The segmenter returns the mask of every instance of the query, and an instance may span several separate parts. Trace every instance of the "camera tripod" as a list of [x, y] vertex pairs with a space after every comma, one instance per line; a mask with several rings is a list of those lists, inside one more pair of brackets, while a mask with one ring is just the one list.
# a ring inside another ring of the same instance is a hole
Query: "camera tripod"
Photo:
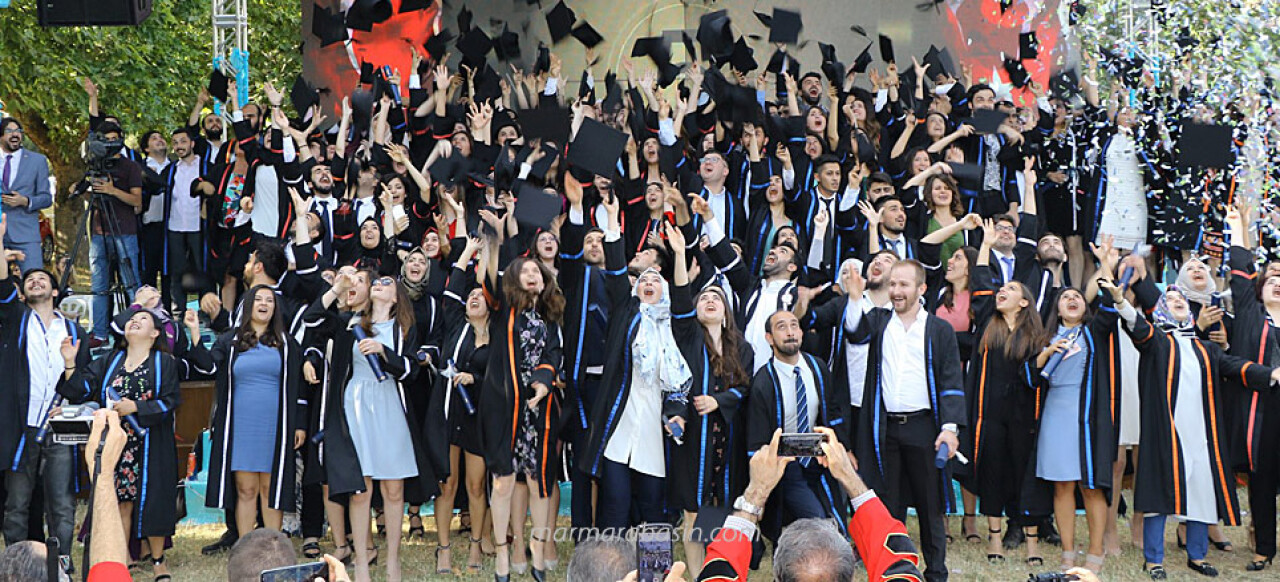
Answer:
[[[132, 299], [129, 293], [137, 287], [137, 281], [129, 281], [133, 276], [132, 259], [124, 249], [120, 233], [117, 227], [117, 214], [107, 195], [90, 191], [91, 185], [86, 188], [88, 194], [85, 214], [79, 225], [59, 281], [59, 297], [68, 297], [71, 270], [71, 264], [79, 254], [85, 241], [89, 240], [93, 218], [97, 217], [104, 236], [103, 244], [106, 262], [108, 284], [106, 292], [108, 299], [108, 322], [115, 313], [128, 307]], [[92, 281], [92, 262], [90, 268], [90, 277]]]

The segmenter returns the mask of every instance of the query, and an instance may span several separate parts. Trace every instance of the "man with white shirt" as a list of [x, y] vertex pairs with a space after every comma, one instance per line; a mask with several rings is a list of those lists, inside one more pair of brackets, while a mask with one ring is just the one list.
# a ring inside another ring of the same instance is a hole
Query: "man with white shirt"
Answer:
[[[748, 402], [747, 451], [756, 451], [769, 443], [775, 431], [781, 429], [783, 433], [813, 433], [818, 426], [833, 429], [843, 445], [849, 446], [846, 422], [848, 391], [836, 389], [830, 380], [826, 363], [814, 356], [801, 351], [803, 331], [795, 314], [784, 310], [771, 314], [765, 322], [771, 353], [764, 366], [755, 373]], [[796, 519], [843, 516], [844, 501], [833, 496], [840, 490], [820, 464], [812, 458], [802, 458], [788, 466], [778, 488], [781, 493], [776, 500], [785, 511], [774, 525], [784, 525]]]
[[[703, 183], [701, 196], [710, 206], [714, 216], [722, 230], [730, 238], [741, 238], [747, 226], [747, 219], [743, 201], [728, 189], [726, 185], [730, 170], [727, 159], [720, 151], [708, 150], [700, 160], [699, 173]], [[695, 221], [700, 222], [700, 216], [695, 216]], [[701, 233], [706, 234], [705, 227]]]
[[[74, 486], [76, 465], [73, 446], [55, 444], [50, 436], [37, 443], [37, 435], [51, 412], [60, 404], [56, 389], [65, 365], [61, 352], [65, 340], [78, 348], [76, 361], [81, 365], [89, 364], [89, 348], [83, 331], [76, 323], [57, 312], [54, 307], [58, 295], [56, 279], [44, 269], [29, 269], [21, 279], [22, 296], [18, 296], [18, 281], [11, 275], [0, 244], [0, 272], [7, 276], [0, 282], [0, 328], [7, 349], [0, 353], [0, 364], [6, 372], [8, 380], [0, 385], [0, 465], [4, 470], [6, 494], [3, 530], [6, 545], [28, 539], [28, 521], [34, 488], [41, 485], [49, 535], [58, 539], [64, 569], [69, 568], [75, 519]], [[4, 230], [4, 222], [0, 222], [0, 236]]]
[[994, 284], [998, 286], [1016, 279], [1031, 286], [1032, 282], [1027, 280], [1035, 261], [1037, 248], [1035, 233], [1028, 230], [1036, 224], [1034, 220], [1028, 221], [1025, 214], [1022, 221], [1029, 224], [1020, 226], [1011, 215], [1000, 215], [995, 218], [996, 238], [992, 245], [990, 265], [992, 265]]
[[39, 211], [52, 205], [53, 199], [50, 187], [48, 160], [42, 155], [23, 148], [23, 126], [13, 117], [0, 118], [0, 201], [3, 205], [3, 212], [8, 218], [8, 229], [4, 243], [7, 247], [24, 252], [25, 256], [20, 262], [22, 271], [43, 266], [39, 220]]
[[[325, 258], [328, 265], [336, 265], [336, 251], [334, 242], [336, 214], [342, 201], [334, 197], [334, 182], [331, 168], [328, 164], [318, 163], [309, 168], [309, 183], [312, 196], [309, 211], [319, 217], [322, 226], [320, 239], [315, 246], [320, 255]], [[357, 214], [355, 224], [360, 224], [366, 218], [375, 216], [377, 212], [372, 195], [367, 198], [358, 198], [352, 202], [353, 213]]]
[[182, 284], [183, 276], [190, 272], [200, 272], [205, 270], [201, 209], [203, 202], [198, 192], [193, 190], [193, 186], [207, 170], [207, 165], [195, 150], [195, 142], [190, 129], [181, 128], [174, 131], [171, 136], [173, 152], [177, 159], [171, 163], [164, 173], [165, 191], [163, 218], [166, 225], [166, 258], [164, 283], [162, 287], [164, 307], [179, 315], [186, 309], [186, 299]]
[[[899, 520], [906, 519], [906, 499], [911, 498], [920, 520], [921, 547], [929, 567], [925, 578], [934, 582], [947, 580], [945, 523], [946, 475], [935, 467], [935, 458], [943, 444], [952, 457], [958, 448], [957, 428], [965, 423], [965, 402], [961, 362], [954, 331], [946, 321], [928, 315], [920, 300], [926, 289], [925, 268], [913, 259], [896, 263], [889, 274], [889, 297], [893, 310], [875, 308], [864, 313], [863, 299], [848, 302], [844, 324], [852, 342], [868, 344], [867, 373], [857, 439], [857, 456], [863, 478], [875, 490], [882, 493], [887, 508]], [[857, 273], [848, 275], [846, 286], [850, 297], [862, 297], [866, 284]]]

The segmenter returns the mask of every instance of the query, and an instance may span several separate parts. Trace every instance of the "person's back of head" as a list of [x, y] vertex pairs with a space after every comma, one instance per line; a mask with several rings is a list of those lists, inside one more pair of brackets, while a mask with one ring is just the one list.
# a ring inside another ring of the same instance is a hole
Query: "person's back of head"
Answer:
[[293, 546], [288, 537], [277, 530], [262, 528], [241, 537], [231, 549], [228, 557], [227, 570], [227, 581], [233, 582], [258, 581], [262, 571], [272, 569], [296, 565], [297, 561]]
[[592, 582], [621, 580], [630, 572], [636, 569], [636, 553], [634, 543], [617, 536], [602, 536], [589, 539], [577, 545], [568, 566], [566, 574], [566, 582]]
[[[44, 543], [33, 541], [24, 541], [8, 545], [0, 555], [0, 582], [43, 582], [49, 579], [49, 569], [47, 547]], [[69, 582], [69, 577], [59, 569], [58, 574], [58, 580]]]
[[830, 520], [818, 519], [803, 519], [795, 522], [783, 530], [777, 542], [773, 559], [774, 577], [777, 582], [848, 582], [853, 579], [855, 563], [849, 543], [834, 526]]

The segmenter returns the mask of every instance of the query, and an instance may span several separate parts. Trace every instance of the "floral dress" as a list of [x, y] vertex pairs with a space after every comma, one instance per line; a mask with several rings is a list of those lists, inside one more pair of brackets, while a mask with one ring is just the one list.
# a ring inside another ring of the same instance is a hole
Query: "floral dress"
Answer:
[[[520, 358], [517, 363], [520, 386], [529, 387], [533, 372], [539, 363], [548, 338], [548, 327], [534, 308], [522, 312], [524, 323], [518, 331], [518, 344], [520, 348]], [[534, 474], [538, 472], [538, 457], [540, 435], [538, 429], [540, 413], [533, 407], [526, 407], [514, 445], [513, 468], [516, 473]], [[543, 406], [550, 397], [549, 395], [538, 403]], [[530, 387], [529, 393], [532, 398], [533, 391]]]
[[[130, 423], [121, 423], [127, 436], [127, 440], [118, 463], [115, 477], [117, 497], [122, 502], [133, 502], [139, 498], [139, 483], [141, 478], [143, 455], [141, 435], [137, 434]], [[145, 401], [153, 399], [155, 394], [148, 377], [148, 366], [140, 365], [132, 371], [121, 370], [111, 381], [110, 385], [120, 397], [138, 401]]]

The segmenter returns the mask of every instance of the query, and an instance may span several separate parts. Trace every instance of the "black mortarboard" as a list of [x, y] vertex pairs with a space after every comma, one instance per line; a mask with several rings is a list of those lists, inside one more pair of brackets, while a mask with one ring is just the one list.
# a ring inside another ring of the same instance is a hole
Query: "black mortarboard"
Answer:
[[373, 64], [368, 62], [361, 62], [359, 80], [360, 85], [372, 85], [375, 81], [375, 69]]
[[302, 75], [298, 75], [290, 91], [290, 98], [297, 115], [300, 119], [305, 119], [307, 114], [311, 107], [320, 103], [319, 93], [308, 85]]
[[489, 36], [478, 27], [473, 29], [460, 38], [456, 46], [463, 55], [463, 62], [473, 67], [478, 67], [484, 63], [488, 54], [493, 47], [493, 43]]
[[517, 194], [514, 211], [514, 215], [518, 223], [539, 229], [546, 229], [561, 212], [563, 204], [559, 195], [545, 192], [542, 188], [528, 182], [523, 182]]
[[724, 59], [731, 59], [735, 48], [727, 10], [722, 10], [706, 14], [700, 17], [698, 29], [696, 35], [697, 40], [702, 47], [704, 57], [718, 64], [722, 63]]
[[785, 63], [785, 71], [795, 77], [800, 76], [800, 69], [798, 61], [787, 53], [779, 50], [774, 52], [769, 62], [766, 67], [767, 72], [778, 74], [783, 73]]
[[547, 13], [546, 19], [553, 42], [558, 42], [571, 34], [576, 18], [575, 12], [571, 9], [561, 0], [551, 11]]
[[603, 42], [604, 38], [589, 23], [584, 20], [579, 25], [572, 29], [571, 34], [587, 48], [593, 48]]
[[414, 11], [423, 10], [429, 7], [433, 3], [429, 0], [401, 0], [400, 6], [398, 12], [402, 14]]
[[974, 127], [977, 132], [983, 134], [992, 134], [996, 133], [1000, 126], [1009, 115], [1005, 113], [994, 109], [974, 109], [972, 112], [972, 117], [962, 121]]
[[774, 8], [771, 20], [769, 42], [774, 43], [794, 44], [798, 42], [799, 34], [803, 26], [799, 12], [777, 8]]
[[409, 109], [415, 109], [430, 97], [430, 91], [423, 88], [409, 89]]
[[616, 173], [618, 161], [624, 150], [627, 139], [627, 135], [590, 118], [585, 118], [568, 150], [568, 161], [572, 164], [598, 175], [611, 176]]
[[1184, 167], [1204, 167], [1225, 168], [1231, 164], [1233, 159], [1232, 144], [1232, 127], [1224, 125], [1208, 125], [1184, 122], [1178, 142], [1178, 164]]
[[578, 93], [578, 98], [582, 100], [585, 105], [595, 105], [594, 89], [589, 70], [584, 68], [581, 75]]
[[496, 100], [501, 98], [501, 78], [486, 61], [479, 64], [473, 80], [475, 91], [472, 97], [474, 101], [481, 102], [488, 100]]
[[546, 176], [557, 159], [559, 158], [563, 142], [559, 144], [554, 144], [547, 142], [543, 142], [539, 149], [544, 153], [543, 157], [531, 166], [530, 178], [536, 178], [540, 183], [544, 181]]
[[1003, 67], [1008, 75], [1010, 82], [1014, 87], [1021, 88], [1027, 85], [1029, 79], [1029, 75], [1025, 67], [1020, 60], [1008, 58], [1003, 59]]
[[1064, 100], [1068, 100], [1080, 93], [1078, 77], [1075, 71], [1070, 69], [1061, 72], [1050, 79], [1050, 90], [1052, 95]]
[[355, 0], [346, 13], [346, 24], [348, 28], [364, 31], [372, 31], [373, 25], [388, 20], [392, 15], [392, 8], [390, 0]]
[[211, 73], [208, 85], [208, 92], [211, 96], [220, 101], [226, 102], [229, 96], [228, 92], [229, 82], [228, 78], [219, 70], [215, 68]]
[[733, 69], [742, 73], [747, 73], [758, 68], [758, 64], [754, 57], [754, 51], [746, 42], [745, 37], [740, 37], [734, 45], [729, 61], [730, 64]]
[[852, 66], [855, 73], [865, 73], [870, 64], [872, 63], [873, 59], [869, 52], [873, 43], [869, 43], [859, 55]]
[[439, 158], [427, 169], [432, 179], [446, 186], [452, 186], [458, 183], [465, 174], [465, 164], [461, 163], [461, 155], [451, 155], [451, 156]]
[[1019, 45], [1018, 60], [1029, 60], [1036, 59], [1039, 54], [1040, 45], [1035, 31], [1034, 30], [1019, 34]]
[[630, 57], [635, 58], [650, 56], [656, 50], [665, 49], [665, 39], [660, 35], [655, 37], [645, 37], [639, 38], [634, 42]]
[[834, 46], [819, 42], [818, 44], [822, 58], [822, 63], [821, 68], [828, 81], [834, 86], [838, 87], [842, 87], [845, 74], [845, 68], [843, 64], [837, 60]]
[[692, 37], [687, 30], [681, 33], [681, 40], [685, 50], [686, 58], [688, 63], [698, 62], [698, 54]]
[[752, 11], [758, 20], [764, 27], [768, 28], [772, 28], [772, 16], [768, 14], [757, 11]]
[[519, 60], [521, 54], [519, 38], [516, 34], [510, 31], [508, 25], [504, 24], [502, 33], [498, 36], [497, 41], [494, 46], [497, 57], [500, 61], [512, 61]]
[[533, 67], [533, 74], [538, 75], [549, 71], [550, 63], [550, 52], [548, 47], [540, 43]]
[[1189, 27], [1183, 25], [1179, 30], [1175, 40], [1177, 44], [1180, 48], [1185, 50], [1198, 45], [1199, 42], [1192, 34]]
[[352, 111], [352, 123], [357, 136], [362, 134], [369, 126], [371, 120], [375, 97], [372, 91], [362, 88], [358, 88], [351, 93], [350, 98], [350, 103]]
[[518, 113], [518, 118], [521, 128], [521, 132], [527, 142], [537, 139], [562, 145], [569, 141], [572, 118], [572, 111], [565, 108], [553, 107], [522, 110]]
[[976, 182], [981, 180], [983, 176], [983, 170], [981, 165], [977, 164], [967, 163], [947, 162], [951, 170], [951, 174], [956, 180], [970, 182]]
[[314, 6], [312, 32], [319, 40], [322, 47], [345, 41], [348, 37], [347, 28], [344, 22], [344, 15], [340, 12], [331, 11], [319, 6]]
[[954, 67], [948, 60], [943, 58], [944, 54], [938, 47], [931, 45], [929, 51], [924, 55], [923, 63], [929, 66], [927, 73], [932, 79], [936, 79], [938, 75], [951, 77]]
[[442, 59], [447, 51], [448, 43], [453, 40], [454, 36], [448, 29], [444, 29], [433, 35], [425, 42], [423, 46], [429, 58], [437, 60]]
[[606, 112], [615, 111], [623, 105], [622, 101], [623, 91], [617, 81], [617, 75], [611, 70], [607, 72], [605, 79], [605, 96], [602, 101], [602, 106]]
[[895, 58], [892, 40], [887, 36], [881, 33], [878, 38], [881, 60], [886, 63], [895, 62]]

